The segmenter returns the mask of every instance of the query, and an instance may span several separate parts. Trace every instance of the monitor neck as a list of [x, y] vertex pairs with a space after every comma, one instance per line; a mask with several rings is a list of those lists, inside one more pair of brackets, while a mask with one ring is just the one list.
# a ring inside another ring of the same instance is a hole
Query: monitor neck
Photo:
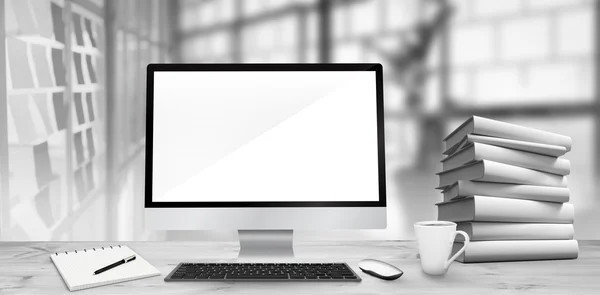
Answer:
[[255, 260], [265, 262], [265, 260], [282, 261], [294, 259], [293, 242], [293, 230], [238, 230], [238, 234], [240, 242], [240, 250], [238, 260], [247, 261], [251, 261]]

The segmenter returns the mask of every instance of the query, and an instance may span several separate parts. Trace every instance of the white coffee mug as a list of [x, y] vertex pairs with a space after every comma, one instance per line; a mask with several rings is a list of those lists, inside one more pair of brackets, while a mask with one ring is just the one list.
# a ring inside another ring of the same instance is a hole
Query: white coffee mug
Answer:
[[[464, 252], [470, 241], [468, 234], [463, 231], [456, 231], [457, 223], [446, 221], [424, 221], [415, 223], [414, 226], [420, 255], [421, 265], [424, 272], [431, 275], [441, 275], [445, 274], [451, 264], [458, 256]], [[465, 240], [464, 245], [456, 254], [448, 259], [452, 250], [454, 241], [457, 234], [463, 235]]]

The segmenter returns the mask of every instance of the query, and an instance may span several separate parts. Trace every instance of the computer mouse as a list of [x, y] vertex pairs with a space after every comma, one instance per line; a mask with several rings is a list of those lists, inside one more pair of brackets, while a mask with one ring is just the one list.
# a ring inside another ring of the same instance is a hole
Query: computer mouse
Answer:
[[395, 280], [403, 275], [403, 271], [392, 265], [385, 262], [373, 259], [364, 259], [358, 263], [359, 268], [364, 272], [368, 274], [384, 280]]

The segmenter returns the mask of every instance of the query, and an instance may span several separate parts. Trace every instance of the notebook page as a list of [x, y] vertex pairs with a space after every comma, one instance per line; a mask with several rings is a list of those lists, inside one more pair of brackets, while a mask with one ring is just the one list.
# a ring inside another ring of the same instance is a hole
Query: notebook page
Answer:
[[[149, 263], [126, 246], [113, 246], [109, 247], [81, 250], [66, 253], [51, 254], [51, 257], [63, 279], [71, 291], [117, 283], [137, 279], [160, 275], [159, 271]], [[136, 259], [132, 261], [109, 270], [97, 275], [92, 274], [97, 270], [131, 255], [136, 255]]]

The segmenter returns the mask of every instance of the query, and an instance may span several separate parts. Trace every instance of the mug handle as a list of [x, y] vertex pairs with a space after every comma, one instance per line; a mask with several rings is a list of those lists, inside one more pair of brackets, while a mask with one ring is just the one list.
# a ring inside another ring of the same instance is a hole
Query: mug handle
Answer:
[[452, 262], [454, 262], [455, 259], [464, 252], [470, 241], [470, 239], [467, 233], [463, 231], [457, 230], [454, 234], [454, 236], [452, 240], [454, 240], [457, 234], [461, 234], [465, 239], [463, 247], [453, 256], [447, 261], [446, 262], [444, 266], [446, 270], [448, 268]]

